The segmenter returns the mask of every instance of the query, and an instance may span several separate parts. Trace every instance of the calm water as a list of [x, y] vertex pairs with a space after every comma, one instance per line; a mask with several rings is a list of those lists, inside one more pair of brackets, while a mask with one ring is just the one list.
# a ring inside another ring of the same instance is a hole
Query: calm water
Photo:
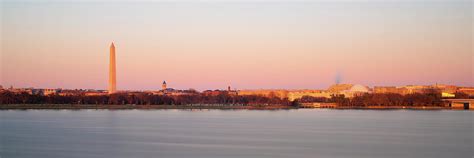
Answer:
[[389, 111], [355, 110], [301, 110], [255, 111], [240, 110], [236, 111], [210, 110], [194, 111], [172, 110], [121, 110], [117, 111], [101, 110], [81, 110], [77, 111], [65, 110], [36, 110], [12, 111], [0, 111], [0, 158], [26, 157], [37, 158], [124, 158], [139, 157], [184, 158], [188, 157], [199, 158], [245, 157], [252, 158], [258, 157], [281, 158], [299, 157], [303, 158], [328, 157], [334, 158], [343, 157], [378, 158], [382, 157], [445, 158], [473, 158], [473, 120], [474, 112], [464, 111], [411, 111], [407, 110]]

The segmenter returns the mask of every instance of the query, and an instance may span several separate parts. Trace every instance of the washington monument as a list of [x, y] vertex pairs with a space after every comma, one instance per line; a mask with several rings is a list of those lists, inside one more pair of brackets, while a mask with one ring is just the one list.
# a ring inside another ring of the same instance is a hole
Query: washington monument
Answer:
[[115, 53], [115, 47], [113, 41], [110, 46], [110, 53], [109, 70], [109, 78], [108, 89], [108, 93], [111, 94], [116, 92], [116, 70]]

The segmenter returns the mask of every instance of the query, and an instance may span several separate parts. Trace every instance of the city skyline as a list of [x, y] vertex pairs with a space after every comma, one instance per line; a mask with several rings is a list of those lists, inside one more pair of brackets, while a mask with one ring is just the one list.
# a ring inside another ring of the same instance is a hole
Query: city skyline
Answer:
[[474, 0], [0, 0], [0, 158], [21, 157], [50, 158], [119, 158], [142, 157], [178, 158], [313, 158], [442, 158], [469, 157], [473, 155], [474, 69]]
[[[230, 85], [238, 89], [324, 89], [337, 82], [377, 86], [430, 85], [438, 83], [462, 86], [474, 86], [472, 43], [472, 2], [461, 0], [446, 2], [426, 0], [422, 2], [393, 1], [390, 5], [382, 2], [328, 2], [310, 1], [303, 3], [282, 2], [283, 4], [271, 2], [254, 3], [250, 2], [235, 3], [163, 3], [159, 2], [139, 3], [130, 6], [123, 2], [105, 5], [89, 2], [21, 1], [5, 1], [2, 5], [2, 45], [0, 86], [81, 89], [107, 89], [108, 72], [106, 46], [113, 40], [121, 46], [117, 58], [117, 70], [118, 90], [147, 90], [160, 89], [162, 81], [169, 81], [169, 86], [179, 89], [195, 88], [199, 90], [222, 89]], [[84, 11], [88, 14], [77, 14]]]

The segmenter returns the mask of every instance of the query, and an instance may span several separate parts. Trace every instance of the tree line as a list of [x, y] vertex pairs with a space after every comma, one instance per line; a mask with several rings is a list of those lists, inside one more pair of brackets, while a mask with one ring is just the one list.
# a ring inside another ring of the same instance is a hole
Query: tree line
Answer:
[[[442, 96], [440, 92], [435, 90], [427, 90], [421, 93], [415, 93], [403, 95], [394, 93], [367, 93], [356, 95], [352, 98], [348, 98], [343, 95], [332, 95], [331, 98], [304, 96], [294, 101], [289, 101], [288, 98], [280, 98], [276, 96], [248, 95], [231, 95], [227, 93], [221, 93], [217, 95], [212, 95], [201, 93], [182, 95], [156, 95], [148, 93], [119, 93], [108, 95], [89, 96], [83, 95], [69, 95], [65, 96], [57, 95], [47, 95], [47, 96], [25, 93], [15, 93], [7, 91], [0, 92], [0, 104], [80, 104], [103, 105], [182, 105], [205, 104], [246, 105], [256, 105], [261, 106], [272, 105], [297, 106], [302, 103], [312, 103], [316, 102], [325, 103], [336, 103], [340, 106], [358, 107], [375, 106], [443, 106]], [[463, 93], [456, 93], [455, 98], [462, 99], [473, 98], [468, 95]]]
[[292, 103], [285, 98], [271, 97], [267, 97], [259, 95], [247, 95], [243, 96], [237, 95], [231, 95], [227, 93], [221, 93], [217, 95], [209, 95], [201, 93], [182, 95], [156, 95], [148, 93], [119, 93], [108, 95], [87, 96], [85, 95], [69, 95], [65, 96], [57, 95], [49, 95], [45, 96], [26, 93], [16, 93], [5, 91], [0, 93], [0, 104], [84, 104], [107, 105], [124, 105], [128, 104], [137, 105], [180, 105], [203, 104], [223, 104], [230, 105], [234, 104], [243, 105], [292, 105]]
[[[416, 93], [408, 94], [404, 95], [395, 93], [365, 93], [357, 95], [351, 98], [348, 98], [343, 95], [332, 95], [331, 98], [317, 97], [305, 96], [298, 100], [298, 102], [303, 103], [321, 102], [324, 103], [336, 103], [340, 106], [356, 107], [379, 106], [444, 106], [442, 99], [441, 92], [437, 90], [429, 89], [420, 93]], [[466, 94], [457, 92], [459, 93], [455, 93], [455, 97], [450, 99], [466, 99], [473, 98]]]

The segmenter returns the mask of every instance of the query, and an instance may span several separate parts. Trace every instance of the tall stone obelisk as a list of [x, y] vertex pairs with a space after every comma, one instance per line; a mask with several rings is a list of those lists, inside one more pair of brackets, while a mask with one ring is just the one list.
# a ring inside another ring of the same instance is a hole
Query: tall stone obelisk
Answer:
[[110, 52], [109, 69], [109, 75], [108, 92], [110, 94], [112, 94], [116, 92], [116, 68], [115, 51], [115, 47], [113, 41], [110, 46]]

